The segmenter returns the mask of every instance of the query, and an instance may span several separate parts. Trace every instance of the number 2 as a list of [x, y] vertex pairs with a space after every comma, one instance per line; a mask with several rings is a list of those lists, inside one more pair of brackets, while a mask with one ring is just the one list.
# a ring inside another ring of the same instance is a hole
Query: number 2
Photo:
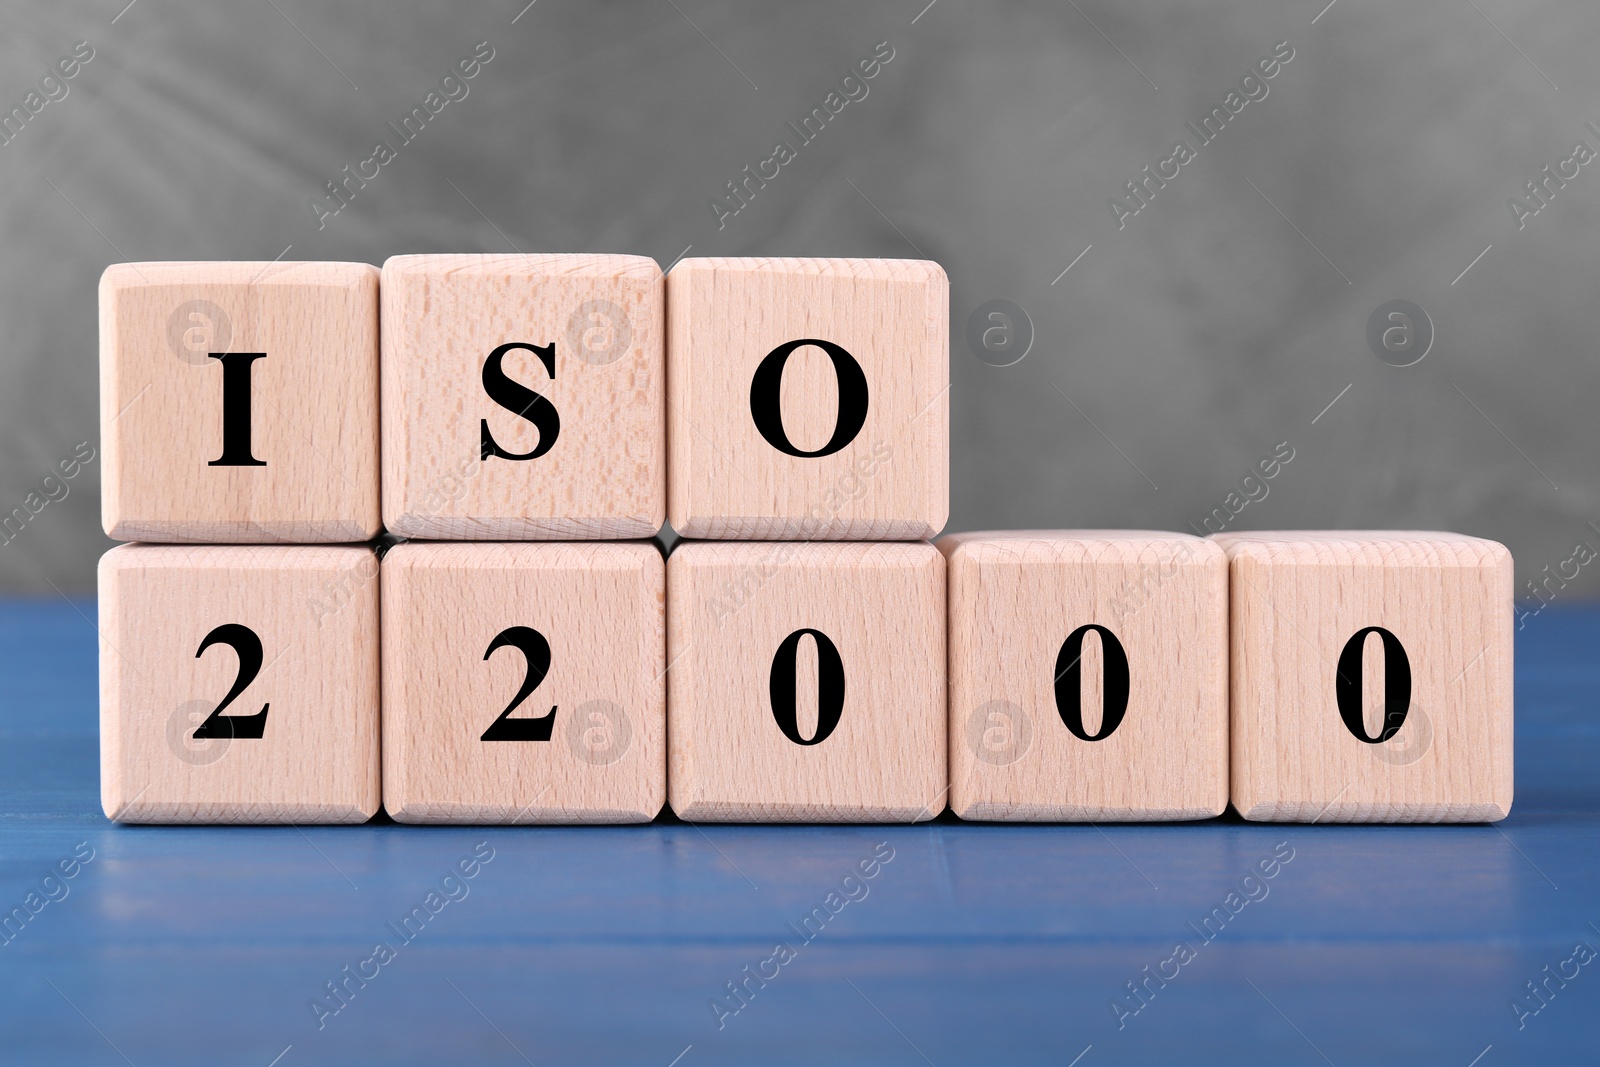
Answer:
[[486, 662], [499, 647], [510, 646], [522, 652], [526, 663], [526, 673], [522, 684], [509, 704], [480, 737], [482, 741], [539, 741], [548, 742], [551, 738], [557, 709], [554, 705], [546, 715], [535, 718], [510, 719], [510, 715], [544, 680], [551, 664], [551, 649], [545, 637], [536, 630], [525, 626], [511, 626], [502, 631], [491, 641], [483, 657]]
[[262, 739], [270, 703], [264, 704], [260, 712], [252, 715], [223, 716], [222, 711], [246, 689], [260, 672], [264, 656], [260, 638], [253, 630], [241, 624], [227, 623], [216, 627], [205, 636], [196, 653], [197, 660], [212, 644], [226, 644], [234, 649], [239, 659], [239, 669], [233, 685], [216, 708], [196, 729], [192, 737], [196, 740], [229, 738], [248, 739]]

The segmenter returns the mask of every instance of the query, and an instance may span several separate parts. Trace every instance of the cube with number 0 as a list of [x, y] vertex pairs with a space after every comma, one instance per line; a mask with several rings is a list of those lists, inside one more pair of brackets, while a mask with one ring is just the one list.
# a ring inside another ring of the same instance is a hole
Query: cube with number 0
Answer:
[[1231, 801], [1244, 818], [1255, 821], [1364, 822], [1493, 822], [1507, 817], [1513, 796], [1513, 563], [1508, 549], [1492, 540], [1439, 532], [1284, 531], [1216, 535], [1231, 560]]
[[684, 819], [743, 821], [922, 821], [942, 812], [947, 788], [945, 705], [945, 562], [937, 550], [926, 543], [849, 543], [702, 542], [677, 544], [669, 560], [670, 805]]
[[1152, 531], [1025, 530], [955, 534], [939, 540], [949, 564], [951, 808], [961, 818], [1011, 821], [1200, 819], [1222, 814], [1228, 799], [1228, 707], [1227, 568], [1219, 547], [1193, 535]]
[[101, 797], [106, 816], [122, 822], [217, 823], [350, 823], [370, 818], [379, 807], [379, 688], [378, 561], [370, 548], [344, 546], [158, 546], [134, 544], [115, 547], [99, 561]]
[[383, 756], [385, 809], [397, 821], [417, 823], [617, 823], [650, 821], [665, 802], [664, 564], [654, 543], [407, 543], [391, 549], [383, 560]]

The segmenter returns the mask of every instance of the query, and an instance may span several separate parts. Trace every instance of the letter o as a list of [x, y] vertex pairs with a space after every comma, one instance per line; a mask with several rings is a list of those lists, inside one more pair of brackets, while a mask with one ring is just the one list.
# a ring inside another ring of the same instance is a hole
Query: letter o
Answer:
[[[853, 355], [839, 345], [821, 339], [798, 339], [778, 346], [763, 359], [752, 378], [750, 393], [750, 408], [756, 427], [766, 441], [781, 452], [794, 457], [817, 458], [837, 453], [851, 443], [863, 428], [868, 410], [868, 385], [862, 368]], [[838, 407], [833, 434], [823, 447], [814, 451], [803, 451], [791, 443], [783, 426], [780, 402], [782, 377], [789, 357], [795, 350], [808, 345], [818, 346], [829, 356], [834, 368], [838, 385]]]

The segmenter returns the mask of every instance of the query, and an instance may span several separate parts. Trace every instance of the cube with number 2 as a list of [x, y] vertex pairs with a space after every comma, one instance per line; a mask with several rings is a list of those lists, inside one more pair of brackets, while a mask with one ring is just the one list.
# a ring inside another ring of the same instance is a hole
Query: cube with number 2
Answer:
[[654, 543], [615, 543], [541, 543], [401, 544], [383, 559], [384, 804], [391, 817], [403, 822], [572, 823], [644, 822], [656, 817], [665, 800], [664, 564]]
[[100, 561], [101, 802], [108, 817], [123, 822], [220, 823], [344, 823], [365, 821], [379, 808], [378, 560], [369, 548], [340, 546], [123, 546], [112, 549]]

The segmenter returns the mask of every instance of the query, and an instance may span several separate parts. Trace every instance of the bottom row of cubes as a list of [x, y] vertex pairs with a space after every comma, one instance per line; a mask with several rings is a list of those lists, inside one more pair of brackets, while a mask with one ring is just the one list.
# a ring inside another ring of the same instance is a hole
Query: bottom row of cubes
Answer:
[[1246, 819], [1305, 821], [1494, 821], [1511, 807], [1511, 559], [1500, 544], [1451, 534], [1291, 533], [1211, 537], [1128, 531], [1023, 531], [956, 535], [929, 543], [680, 542], [665, 561], [656, 542], [402, 543], [380, 557], [370, 546], [118, 546], [100, 564], [102, 802], [107, 816], [123, 822], [362, 822], [380, 808], [405, 823], [620, 823], [651, 821], [666, 804], [692, 821], [922, 821], [944, 812], [975, 820], [1126, 821], [1207, 819], [1233, 804]]

